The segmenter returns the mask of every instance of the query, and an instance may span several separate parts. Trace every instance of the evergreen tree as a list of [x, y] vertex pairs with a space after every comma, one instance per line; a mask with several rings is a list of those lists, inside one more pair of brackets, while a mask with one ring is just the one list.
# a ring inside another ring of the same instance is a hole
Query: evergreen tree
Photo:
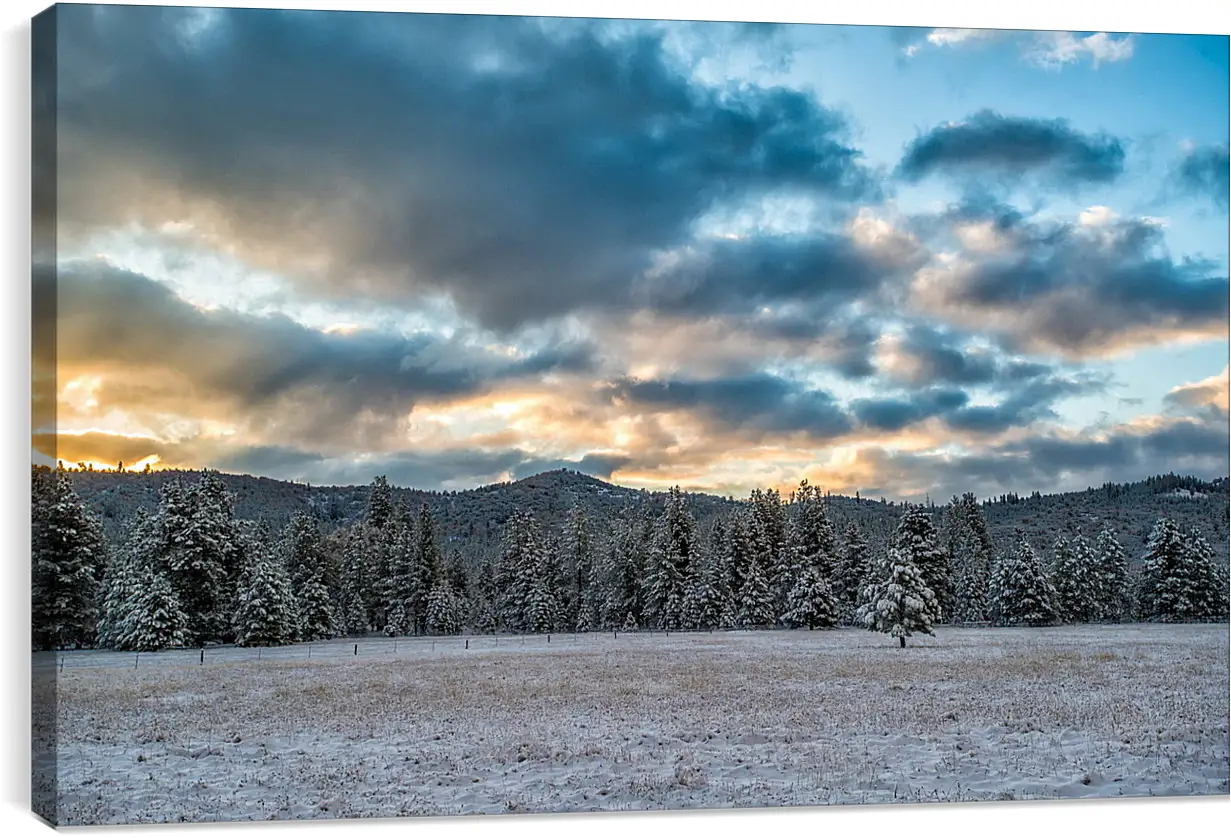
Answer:
[[298, 606], [298, 638], [309, 641], [333, 638], [338, 630], [338, 620], [329, 590], [325, 583], [325, 565], [323, 539], [316, 520], [306, 513], [301, 512], [293, 516], [283, 534], [282, 543], [283, 561], [291, 583], [293, 597]]
[[953, 576], [953, 619], [958, 622], [983, 622], [988, 616], [987, 590], [994, 546], [979, 504], [973, 492], [952, 499], [946, 516], [947, 548], [951, 559]]
[[465, 605], [447, 580], [441, 580], [433, 589], [429, 597], [426, 626], [428, 633], [435, 635], [449, 635], [461, 633], [462, 619]]
[[804, 569], [811, 569], [825, 584], [825, 588], [830, 591], [838, 576], [838, 561], [835, 534], [824, 509], [824, 502], [819, 490], [804, 480], [796, 492], [793, 501], [794, 514], [790, 519], [787, 529], [787, 542], [786, 553], [789, 558], [789, 568], [787, 573], [779, 578], [779, 602], [780, 614], [795, 608], [790, 602], [791, 593]]
[[425, 503], [421, 506], [415, 531], [417, 541], [414, 556], [413, 575], [409, 600], [407, 607], [414, 617], [416, 632], [422, 633], [426, 631], [428, 600], [433, 589], [442, 577], [442, 562], [436, 535], [435, 523], [429, 506]]
[[1182, 622], [1203, 620], [1207, 594], [1203, 587], [1209, 581], [1200, 561], [1172, 519], [1160, 518], [1151, 533], [1142, 563], [1138, 601], [1144, 619], [1165, 622]]
[[762, 627], [774, 625], [777, 613], [775, 598], [766, 564], [773, 554], [765, 549], [759, 521], [753, 516], [737, 515], [732, 522], [730, 537], [733, 561], [740, 567], [741, 586], [736, 597], [736, 623], [742, 627]]
[[843, 615], [852, 618], [861, 601], [863, 588], [871, 581], [872, 571], [869, 547], [861, 529], [855, 521], [850, 521], [844, 531], [842, 554], [839, 566], [838, 581], [835, 592], [838, 597], [840, 610]]
[[1098, 590], [1098, 619], [1109, 622], [1120, 622], [1129, 619], [1133, 613], [1132, 583], [1127, 559], [1124, 549], [1112, 533], [1105, 529], [1098, 536], [1095, 549], [1096, 575]]
[[788, 609], [783, 616], [783, 621], [788, 627], [827, 628], [836, 625], [838, 618], [838, 603], [831, 590], [829, 585], [814, 565], [808, 563], [799, 572], [788, 598]]
[[927, 585], [921, 571], [914, 563], [910, 552], [893, 546], [883, 562], [876, 579], [865, 587], [862, 597], [863, 603], [856, 613], [856, 620], [870, 630], [888, 634], [899, 639], [900, 647], [905, 648], [907, 638], [917, 633], [931, 635], [938, 609], [935, 595]]
[[341, 576], [338, 599], [338, 610], [340, 629], [347, 635], [360, 635], [366, 633], [370, 627], [366, 577], [367, 579], [363, 532], [360, 525], [351, 529], [343, 541], [343, 552]]
[[262, 534], [252, 539], [248, 547], [246, 564], [240, 578], [238, 602], [234, 617], [236, 644], [242, 646], [266, 646], [281, 645], [293, 642], [296, 636], [298, 619], [289, 577], [277, 556], [273, 554]]
[[33, 646], [38, 649], [52, 649], [60, 645], [86, 645], [93, 641], [97, 623], [102, 574], [106, 559], [107, 546], [97, 519], [88, 512], [73, 489], [66, 473], [61, 469], [50, 473], [35, 473], [32, 485], [32, 545], [31, 601]]
[[1220, 573], [1211, 548], [1200, 532], [1193, 528], [1186, 533], [1186, 546], [1188, 554], [1188, 562], [1195, 580], [1196, 600], [1193, 610], [1194, 614], [1193, 619], [1205, 622], [1222, 622], [1228, 619], [1228, 597], [1227, 584], [1224, 573]]
[[[582, 507], [574, 506], [570, 511], [563, 530], [561, 540], [561, 577], [558, 581], [559, 603], [563, 624], [570, 627], [577, 626], [582, 619], [582, 611], [594, 604], [585, 602], [586, 588], [591, 576], [591, 568], [594, 563], [593, 540], [587, 515]], [[586, 613], [584, 622], [591, 625], [594, 621], [594, 613]]]
[[[786, 598], [793, 581], [793, 573], [798, 557], [790, 544], [788, 517], [779, 492], [775, 488], [767, 491], [753, 490], [750, 502], [756, 526], [754, 530], [762, 553], [761, 564], [773, 592], [775, 614], [781, 613], [785, 608]], [[813, 544], [800, 545], [800, 549], [819, 549]], [[820, 535], [810, 531], [803, 537]], [[807, 498], [812, 499], [810, 490]]]
[[1098, 617], [1100, 589], [1097, 564], [1093, 552], [1084, 538], [1079, 533], [1071, 542], [1063, 536], [1058, 536], [1053, 548], [1053, 559], [1051, 577], [1056, 590], [1056, 606], [1061, 620], [1070, 623], [1091, 622]]
[[939, 545], [938, 535], [929, 513], [922, 507], [915, 507], [908, 510], [899, 521], [893, 540], [893, 547], [903, 554], [903, 559], [916, 568], [922, 576], [923, 583], [935, 596], [937, 610], [931, 613], [932, 623], [945, 622], [951, 617], [952, 605], [951, 575], [949, 556]]
[[1056, 592], [1043, 566], [1031, 545], [1022, 538], [1011, 552], [997, 564], [991, 582], [993, 590], [993, 607], [997, 622], [1002, 625], [1017, 626], [1038, 626], [1054, 624], [1057, 620]]
[[395, 511], [392, 490], [385, 476], [381, 475], [375, 478], [369, 489], [368, 502], [363, 522], [369, 527], [376, 530], [381, 530], [393, 520]]
[[669, 491], [665, 509], [658, 522], [650, 555], [650, 562], [643, 585], [647, 621], [652, 625], [662, 629], [678, 628], [681, 620], [684, 595], [689, 581], [688, 574], [693, 556], [697, 550], [697, 543], [695, 522], [688, 510], [685, 496], [677, 485]]
[[179, 599], [171, 585], [157, 568], [151, 567], [142, 571], [138, 582], [136, 596], [126, 614], [116, 638], [116, 648], [129, 651], [153, 651], [185, 645], [189, 638], [187, 628], [189, 618], [180, 605]]

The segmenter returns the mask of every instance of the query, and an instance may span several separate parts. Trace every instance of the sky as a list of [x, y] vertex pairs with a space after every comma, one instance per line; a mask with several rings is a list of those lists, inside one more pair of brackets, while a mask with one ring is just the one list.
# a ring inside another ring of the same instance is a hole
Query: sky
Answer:
[[354, 13], [61, 5], [55, 37], [56, 88], [35, 90], [35, 109], [55, 109], [57, 144], [35, 147], [35, 231], [35, 294], [54, 288], [54, 305], [35, 306], [36, 326], [55, 323], [55, 348], [36, 346], [33, 399], [56, 413], [35, 429], [36, 459], [137, 467], [206, 467], [323, 484], [362, 484], [383, 473], [396, 485], [458, 490], [564, 467], [632, 487], [689, 489], [741, 496], [754, 487], [791, 487], [804, 478], [833, 492], [895, 499], [1063, 491], [1171, 471], [1225, 477], [1228, 466], [1228, 47], [1227, 36]]

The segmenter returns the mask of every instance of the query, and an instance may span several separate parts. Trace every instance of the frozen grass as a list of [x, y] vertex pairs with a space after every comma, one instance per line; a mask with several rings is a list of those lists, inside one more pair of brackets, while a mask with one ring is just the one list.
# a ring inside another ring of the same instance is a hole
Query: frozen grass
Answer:
[[465, 639], [383, 641], [327, 644], [268, 651], [215, 650], [200, 667], [196, 654], [126, 655], [84, 652], [66, 655], [59, 686], [61, 824], [758, 806], [873, 802], [1228, 794], [1228, 630], [1219, 626], [1111, 626], [1041, 629], [943, 629], [901, 651], [890, 638], [856, 630], [654, 635], [601, 634], [527, 639]]

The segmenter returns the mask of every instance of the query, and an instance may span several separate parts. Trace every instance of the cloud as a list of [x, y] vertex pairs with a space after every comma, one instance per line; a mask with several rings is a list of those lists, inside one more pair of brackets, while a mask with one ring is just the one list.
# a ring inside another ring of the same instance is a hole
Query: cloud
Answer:
[[1228, 209], [1231, 175], [1231, 155], [1228, 144], [1219, 145], [1196, 146], [1186, 152], [1180, 164], [1177, 175], [1177, 179], [1181, 187], [1188, 193], [1210, 199], [1219, 209]]
[[913, 284], [913, 302], [921, 311], [998, 338], [1011, 349], [1059, 354], [1074, 359], [1118, 354], [1131, 348], [1187, 339], [1227, 338], [1228, 279], [1214, 264], [1191, 258], [1176, 260], [1167, 254], [1160, 225], [1145, 219], [1113, 219], [1103, 213], [1096, 225], [1011, 219], [1004, 226], [1004, 236], [1012, 245], [1000, 253], [971, 253], [937, 262], [917, 272]]
[[1073, 129], [1067, 121], [1005, 116], [990, 110], [982, 110], [960, 122], [943, 124], [917, 137], [908, 144], [896, 172], [908, 181], [918, 181], [932, 174], [944, 174], [964, 177], [992, 174], [1005, 179], [1020, 180], [1031, 174], [1038, 174], [1054, 186], [1076, 182], [1107, 183], [1122, 174], [1125, 154], [1121, 141], [1107, 134], [1089, 134]]
[[815, 440], [834, 438], [850, 431], [850, 419], [831, 394], [821, 390], [807, 388], [780, 377], [765, 373], [757, 373], [737, 378], [702, 380], [639, 380], [628, 378], [611, 383], [602, 391], [607, 398], [632, 409], [695, 411], [726, 430], [750, 431], [760, 437], [775, 433], [782, 434], [802, 432]]
[[1026, 51], [1025, 56], [1027, 60], [1043, 68], [1055, 70], [1087, 58], [1096, 70], [1101, 64], [1125, 61], [1133, 56], [1135, 45], [1134, 36], [1128, 35], [1117, 38], [1102, 31], [1084, 36], [1070, 32], [1048, 32], [1038, 34], [1034, 45]]
[[628, 305], [631, 284], [657, 253], [688, 242], [695, 219], [714, 208], [786, 188], [843, 202], [876, 193], [878, 183], [848, 139], [846, 121], [805, 93], [778, 87], [697, 85], [667, 57], [662, 32], [643, 28], [617, 36], [600, 21], [408, 14], [339, 15], [256, 9], [219, 11], [207, 37], [186, 44], [180, 33], [187, 12], [171, 8], [70, 6], [60, 11], [60, 224], [67, 236], [96, 225], [183, 223], [212, 245], [295, 277], [302, 291], [342, 298], [360, 295], [388, 305], [409, 305], [428, 292], [448, 292], [464, 313], [500, 330], [574, 311]]
[[1088, 59], [1095, 70], [1102, 64], [1124, 61], [1134, 56], [1135, 36], [1129, 35], [1118, 37], [1102, 32], [1085, 34], [1063, 31], [1040, 31], [1036, 32], [988, 29], [935, 28], [920, 37], [911, 38], [900, 35], [894, 37], [905, 57], [912, 58], [926, 48], [967, 48], [980, 46], [999, 41], [1011, 41], [1017, 44], [1022, 58], [1028, 63], [1044, 69], [1055, 70]]
[[1201, 411], [1212, 410], [1215, 416], [1226, 419], [1229, 411], [1229, 387], [1228, 368], [1224, 367], [1222, 372], [1197, 382], [1180, 385], [1171, 389], [1163, 400], [1170, 406], [1182, 409]]
[[193, 306], [159, 283], [98, 261], [62, 265], [55, 274], [46, 269], [36, 271], [35, 285], [56, 283], [56, 311], [36, 312], [36, 317], [55, 318], [57, 341], [55, 362], [62, 380], [90, 372], [102, 378], [97, 397], [103, 408], [119, 407], [157, 422], [158, 414], [175, 414], [193, 419], [208, 417], [246, 422], [263, 433], [296, 432], [312, 439], [341, 443], [348, 432], [362, 434], [366, 445], [379, 444], [370, 434], [391, 430], [416, 403], [483, 393], [499, 382], [534, 378], [544, 374], [585, 371], [591, 365], [590, 348], [579, 342], [558, 341], [538, 353], [520, 355], [490, 350], [463, 333], [447, 338], [427, 331], [406, 335], [367, 330], [328, 333], [310, 329], [280, 315], [254, 316], [223, 309], [205, 310]]

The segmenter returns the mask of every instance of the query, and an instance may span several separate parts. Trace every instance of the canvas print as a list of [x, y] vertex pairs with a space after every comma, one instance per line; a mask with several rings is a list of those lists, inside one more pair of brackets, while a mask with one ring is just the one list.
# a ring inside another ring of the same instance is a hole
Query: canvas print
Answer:
[[33, 20], [32, 809], [53, 824], [70, 825], [1228, 795], [1228, 40], [1226, 36], [59, 4]]

